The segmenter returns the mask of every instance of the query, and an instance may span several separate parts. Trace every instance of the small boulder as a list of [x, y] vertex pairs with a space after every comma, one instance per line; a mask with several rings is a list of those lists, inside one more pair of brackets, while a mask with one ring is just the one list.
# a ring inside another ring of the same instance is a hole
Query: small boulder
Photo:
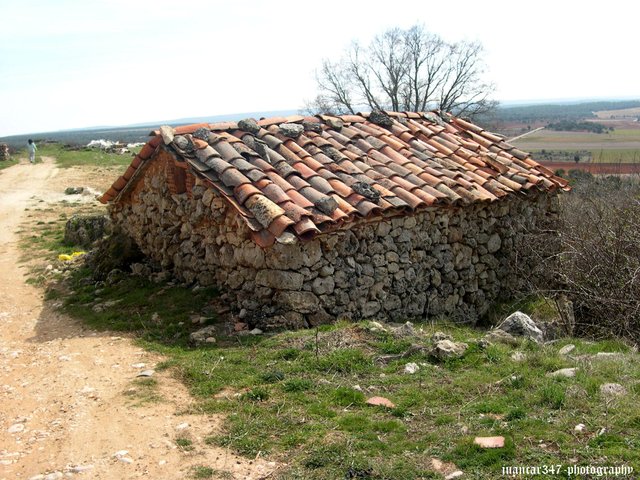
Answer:
[[436, 343], [440, 341], [445, 340], [453, 341], [453, 337], [452, 336], [440, 331], [436, 331], [431, 337], [431, 342], [435, 344]]
[[106, 215], [74, 215], [65, 223], [64, 242], [71, 245], [76, 245], [88, 248], [96, 241], [102, 238], [105, 234], [109, 233], [111, 223], [109, 219]]
[[575, 367], [571, 367], [573, 368], [565, 368], [557, 370], [553, 372], [549, 372], [546, 376], [555, 378], [562, 377], [568, 378], [575, 377], [577, 368]]
[[445, 475], [445, 480], [454, 480], [460, 478], [464, 476], [464, 472], [461, 471], [461, 470], [457, 470], [453, 472], [446, 476]]
[[499, 343], [512, 346], [517, 346], [519, 343], [518, 339], [511, 334], [503, 330], [498, 328], [490, 331], [485, 335], [483, 339], [491, 344]]
[[213, 343], [208, 339], [213, 338], [215, 343], [215, 338], [216, 328], [213, 324], [191, 333], [189, 339], [191, 343], [197, 345], [207, 343]]
[[567, 355], [573, 351], [576, 348], [574, 344], [569, 344], [567, 345], [566, 345], [559, 350], [559, 354], [562, 355]]
[[520, 336], [531, 339], [539, 343], [543, 342], [544, 335], [542, 331], [529, 316], [521, 312], [517, 311], [506, 318], [497, 328], [514, 336]]
[[444, 360], [462, 357], [466, 351], [469, 346], [465, 343], [459, 342], [455, 342], [448, 340], [442, 340], [437, 342], [430, 351], [430, 354], [434, 357], [440, 360]]
[[521, 362], [525, 360], [526, 359], [526, 355], [522, 352], [516, 351], [511, 355], [511, 359], [516, 362]]
[[402, 338], [414, 337], [418, 335], [412, 323], [407, 321], [405, 324], [399, 327], [393, 329], [392, 332], [395, 336]]
[[387, 329], [380, 323], [376, 321], [370, 321], [368, 325], [368, 330], [372, 332], [387, 332]]
[[420, 367], [415, 363], [407, 363], [404, 368], [404, 373], [409, 374], [414, 374], [419, 371]]

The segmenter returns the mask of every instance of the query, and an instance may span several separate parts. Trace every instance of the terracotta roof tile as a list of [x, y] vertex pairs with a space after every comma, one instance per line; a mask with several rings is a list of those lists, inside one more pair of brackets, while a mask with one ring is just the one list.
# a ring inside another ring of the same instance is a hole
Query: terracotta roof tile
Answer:
[[153, 147], [150, 143], [146, 143], [148, 144], [145, 144], [137, 155], [140, 159], [145, 160], [151, 157], [155, 151], [156, 147]]
[[262, 192], [251, 184], [241, 184], [234, 188], [234, 195], [237, 199], [239, 204], [244, 204], [248, 198], [252, 195], [261, 193]]
[[[509, 196], [522, 195], [531, 190], [551, 191], [568, 188], [568, 183], [530, 158], [528, 154], [512, 147], [501, 137], [459, 118], [441, 119], [437, 113], [387, 112], [393, 123], [386, 127], [370, 122], [368, 112], [359, 115], [305, 117], [298, 115], [258, 120], [259, 130], [254, 134], [239, 129], [236, 122], [188, 125], [175, 128], [176, 135], [185, 135], [191, 142], [191, 152], [182, 151], [171, 143], [166, 147], [157, 131], [134, 159], [127, 170], [101, 198], [102, 202], [112, 201], [134, 176], [136, 169], [160, 148], [171, 150], [181, 161], [178, 165], [205, 180], [236, 209], [252, 230], [254, 242], [266, 247], [287, 231], [306, 239], [323, 232], [345, 227], [363, 217], [404, 215], [406, 211], [429, 207], [496, 201]], [[283, 123], [315, 124], [295, 139], [282, 135], [278, 126]], [[366, 184], [381, 196], [368, 198], [355, 191], [358, 183]], [[211, 130], [206, 143], [200, 131], [195, 138], [190, 136], [200, 129]]]

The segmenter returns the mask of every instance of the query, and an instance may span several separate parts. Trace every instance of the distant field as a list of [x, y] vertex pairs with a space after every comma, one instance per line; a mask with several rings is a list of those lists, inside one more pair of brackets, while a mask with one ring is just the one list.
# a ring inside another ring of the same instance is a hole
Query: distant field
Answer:
[[595, 116], [601, 119], [607, 119], [614, 118], [618, 119], [625, 118], [640, 118], [640, 107], [634, 107], [636, 108], [631, 108], [615, 110], [606, 110], [594, 112]]
[[580, 161], [590, 161], [596, 163], [625, 163], [640, 162], [640, 129], [619, 129], [609, 133], [600, 134], [583, 132], [569, 132], [555, 131], [544, 129], [511, 143], [519, 148], [532, 153], [534, 157], [542, 160], [565, 161], [572, 161], [575, 155], [580, 155]]
[[640, 149], [601, 149], [597, 150], [571, 149], [555, 149], [551, 150], [547, 149], [524, 149], [529, 152], [535, 160], [544, 162], [555, 161], [574, 163], [574, 158], [577, 154], [580, 158], [580, 162], [603, 163], [609, 163], [613, 164], [622, 163], [640, 163]]

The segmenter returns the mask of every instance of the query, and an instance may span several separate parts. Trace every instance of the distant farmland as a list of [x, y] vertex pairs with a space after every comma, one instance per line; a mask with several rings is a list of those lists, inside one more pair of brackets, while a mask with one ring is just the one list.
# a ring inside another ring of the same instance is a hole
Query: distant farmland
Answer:
[[538, 131], [513, 142], [512, 143], [519, 148], [533, 153], [535, 158], [540, 160], [559, 161], [573, 161], [576, 155], [580, 157], [581, 162], [587, 161], [597, 163], [628, 163], [640, 162], [640, 128], [617, 129], [608, 133], [572, 132], [554, 131], [546, 129]]

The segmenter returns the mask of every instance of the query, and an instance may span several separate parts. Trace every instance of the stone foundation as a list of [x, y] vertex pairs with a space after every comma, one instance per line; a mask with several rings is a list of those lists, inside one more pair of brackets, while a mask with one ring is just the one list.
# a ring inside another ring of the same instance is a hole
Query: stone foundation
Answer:
[[445, 317], [456, 321], [475, 322], [499, 296], [507, 295], [521, 283], [516, 271], [526, 270], [528, 263], [536, 260], [522, 255], [527, 233], [538, 230], [556, 218], [558, 197], [545, 193], [532, 198], [517, 197], [490, 204], [482, 204], [461, 208], [435, 209], [411, 215], [354, 224], [351, 228], [321, 235], [309, 242], [301, 242], [292, 236], [264, 250], [251, 240], [249, 228], [232, 207], [196, 179], [191, 190], [177, 195], [170, 192], [167, 179], [175, 167], [169, 154], [162, 153], [151, 164], [145, 176], [125, 199], [111, 208], [112, 219], [134, 238], [143, 252], [184, 281], [220, 286], [228, 303], [234, 310], [246, 309], [248, 323], [261, 327], [307, 327], [341, 318], [401, 321], [439, 317]]

